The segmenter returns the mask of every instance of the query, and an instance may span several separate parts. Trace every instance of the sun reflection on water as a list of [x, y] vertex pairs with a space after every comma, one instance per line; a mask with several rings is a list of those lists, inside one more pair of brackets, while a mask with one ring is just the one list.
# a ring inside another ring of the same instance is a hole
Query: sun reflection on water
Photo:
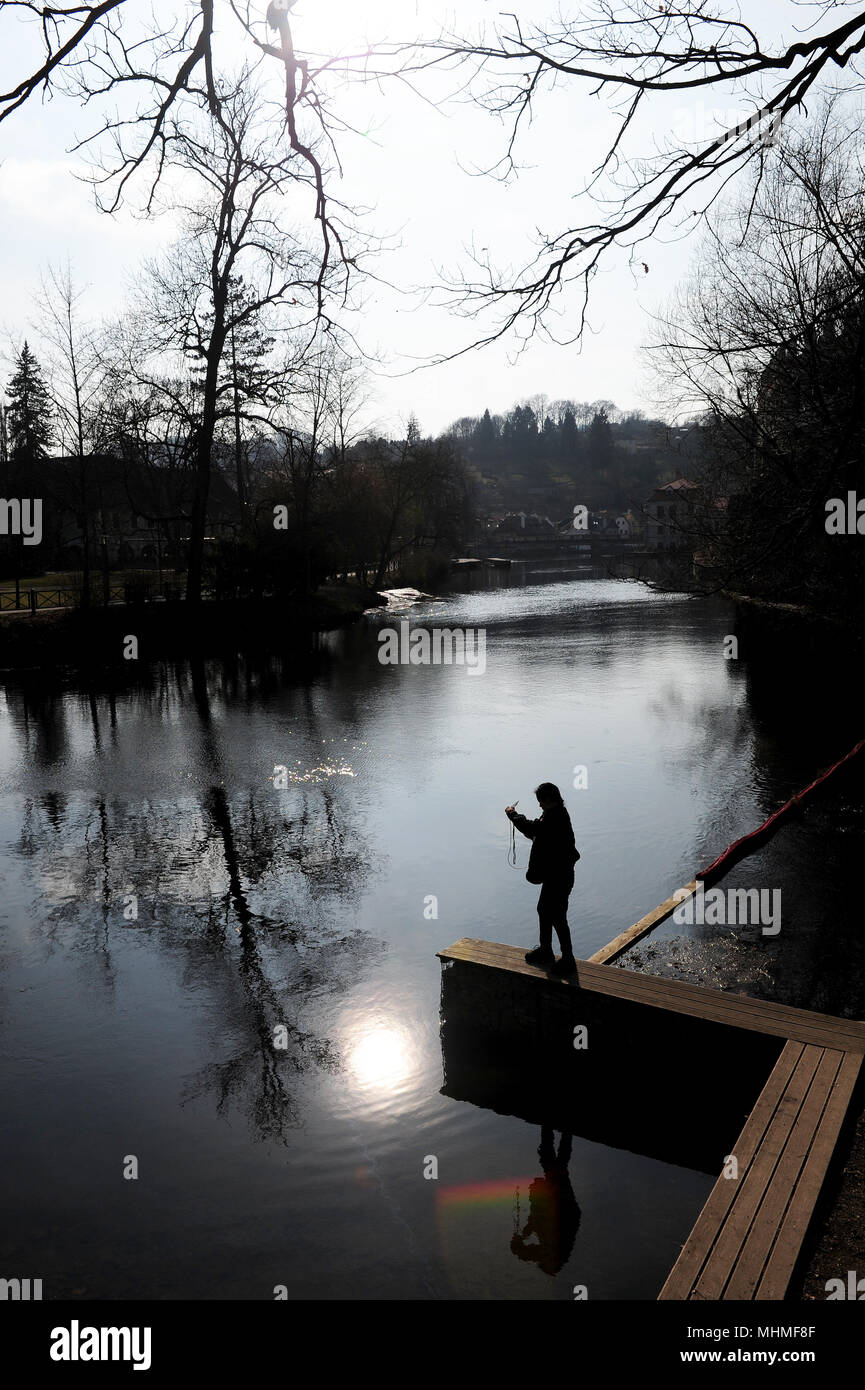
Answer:
[[348, 1060], [351, 1071], [358, 1082], [363, 1086], [378, 1089], [394, 1088], [406, 1080], [412, 1070], [412, 1049], [410, 1037], [404, 1029], [391, 1026], [376, 1026], [362, 1034], [350, 1048]]

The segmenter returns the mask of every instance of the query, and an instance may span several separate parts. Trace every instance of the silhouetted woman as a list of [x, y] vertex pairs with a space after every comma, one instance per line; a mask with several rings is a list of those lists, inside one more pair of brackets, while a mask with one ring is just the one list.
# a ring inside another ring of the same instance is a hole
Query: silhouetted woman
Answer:
[[[570, 818], [558, 788], [553, 783], [542, 783], [534, 791], [543, 814], [534, 821], [516, 812], [513, 806], [506, 807], [506, 813], [514, 826], [532, 842], [526, 878], [530, 883], [542, 885], [537, 906], [540, 935], [540, 945], [527, 953], [525, 959], [530, 964], [551, 965], [553, 973], [564, 975], [573, 973], [576, 969], [567, 917], [568, 901], [574, 882], [574, 867], [580, 856], [576, 848]], [[557, 961], [552, 948], [552, 931], [555, 930], [562, 953]]]

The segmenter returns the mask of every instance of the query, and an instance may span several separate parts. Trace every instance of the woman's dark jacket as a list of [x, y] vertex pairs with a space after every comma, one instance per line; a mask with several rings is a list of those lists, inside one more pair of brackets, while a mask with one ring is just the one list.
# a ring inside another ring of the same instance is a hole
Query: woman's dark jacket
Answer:
[[518, 830], [533, 841], [526, 876], [530, 883], [537, 884], [551, 881], [572, 879], [573, 869], [580, 856], [576, 846], [570, 818], [564, 803], [545, 811], [537, 820], [531, 820], [517, 812], [510, 813], [509, 818]]

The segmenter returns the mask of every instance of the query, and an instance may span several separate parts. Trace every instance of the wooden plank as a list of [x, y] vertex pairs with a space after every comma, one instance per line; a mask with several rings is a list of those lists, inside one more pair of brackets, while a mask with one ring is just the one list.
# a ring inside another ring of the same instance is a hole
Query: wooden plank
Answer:
[[693, 880], [676, 893], [588, 958], [591, 963], [608, 963], [621, 954], [643, 936], [673, 913], [678, 906], [696, 893], [697, 881]]
[[[807, 1021], [847, 1036], [854, 1045], [858, 1042], [865, 1042], [865, 1023], [742, 995], [736, 995], [707, 987], [650, 975], [644, 972], [625, 971], [617, 967], [587, 966], [585, 972], [579, 970], [578, 977], [583, 987], [616, 992], [623, 990], [635, 998], [642, 993], [651, 993], [658, 997], [666, 995], [683, 1003], [688, 999], [701, 1009], [711, 1002], [722, 1008], [751, 1013], [756, 1017], [784, 1025], [796, 1021]], [[625, 982], [616, 989], [615, 974], [626, 976]]]
[[551, 978], [543, 968], [527, 963], [524, 958], [526, 950], [497, 943], [471, 938], [462, 938], [450, 946], [436, 953], [441, 960], [455, 960], [488, 965], [532, 977], [544, 979]]
[[443, 959], [457, 959], [532, 976], [566, 988], [580, 988], [712, 1019], [784, 1037], [790, 1035], [788, 1028], [799, 1029], [801, 1040], [827, 1046], [865, 1049], [865, 1024], [742, 996], [735, 996], [704, 987], [621, 969], [578, 962], [576, 975], [564, 981], [548, 975], [542, 968], [525, 964], [521, 949], [464, 939], [438, 955]]
[[839, 1018], [739, 995], [734, 996], [717, 990], [614, 967], [578, 961], [576, 974], [563, 980], [550, 975], [543, 969], [526, 963], [522, 949], [466, 938], [436, 954], [443, 960], [463, 961], [536, 978], [564, 989], [581, 989], [689, 1015], [707, 1020], [783, 1038], [795, 1037], [803, 1042], [825, 1047], [865, 1052], [865, 1023]]
[[740, 1165], [735, 1197], [712, 1248], [711, 1255], [693, 1289], [691, 1298], [713, 1302], [719, 1300], [746, 1243], [756, 1214], [770, 1186], [783, 1150], [797, 1121], [824, 1053], [820, 1048], [809, 1046], [804, 1049], [771, 1120], [751, 1161], [744, 1170]]
[[[825, 1046], [858, 1047], [865, 1050], [865, 1024], [720, 991], [679, 981], [606, 967], [578, 967], [577, 982], [579, 987], [685, 1013], [785, 1037], [798, 1036], [800, 1040]], [[613, 977], [592, 972], [614, 970]], [[615, 975], [625, 976], [625, 980], [616, 980]]]
[[862, 1055], [847, 1053], [843, 1059], [822, 1116], [817, 1136], [811, 1146], [796, 1189], [780, 1228], [755, 1295], [755, 1299], [777, 1301], [784, 1297], [849, 1106], [863, 1062]]
[[[723, 1293], [723, 1300], [741, 1300], [754, 1298], [770, 1251], [778, 1236], [787, 1210], [796, 1193], [803, 1167], [819, 1129], [826, 1106], [845, 1054], [841, 1052], [824, 1049], [813, 1081], [753, 1222], [743, 1249]], [[792, 1270], [798, 1250], [788, 1250], [789, 1266]], [[809, 1210], [814, 1202], [808, 1201]]]
[[841, 1046], [841, 1050], [865, 1047], [865, 1024], [815, 1012], [680, 982], [618, 970], [618, 974], [629, 977], [622, 983], [578, 974], [581, 987], [630, 999], [722, 1021], [736, 1017], [736, 1025], [782, 1036], [799, 1036], [800, 1040], [826, 1046]]
[[[718, 1178], [659, 1295], [659, 1300], [678, 1300], [687, 1299], [709, 1255], [719, 1230], [736, 1195], [737, 1183], [722, 1176]], [[770, 1124], [790, 1079], [805, 1050], [801, 1043], [791, 1041], [786, 1044], [732, 1149], [737, 1156], [742, 1170], [750, 1163], [766, 1130]]]

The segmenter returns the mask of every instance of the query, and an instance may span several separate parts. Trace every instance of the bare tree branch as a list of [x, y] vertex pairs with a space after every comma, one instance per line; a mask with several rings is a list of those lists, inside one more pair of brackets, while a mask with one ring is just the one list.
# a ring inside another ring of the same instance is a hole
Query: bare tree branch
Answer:
[[[506, 123], [505, 148], [497, 164], [482, 172], [507, 180], [516, 174], [515, 151], [523, 130], [544, 94], [563, 84], [608, 103], [618, 122], [607, 149], [578, 194], [590, 196], [600, 216], [552, 234], [537, 232], [537, 252], [517, 271], [495, 267], [490, 252], [470, 254], [472, 270], [445, 282], [446, 302], [470, 318], [490, 310], [493, 326], [451, 358], [512, 333], [523, 346], [537, 331], [560, 343], [578, 341], [585, 331], [590, 284], [601, 263], [617, 250], [628, 249], [634, 264], [636, 248], [662, 230], [704, 219], [729, 183], [751, 167], [762, 178], [781, 127], [791, 114], [807, 112], [806, 99], [853, 67], [865, 47], [865, 5], [846, 0], [826, 0], [817, 30], [792, 43], [768, 44], [746, 21], [717, 10], [712, 0], [668, 4], [645, 0], [599, 0], [581, 14], [527, 27], [515, 13], [501, 15], [492, 35], [469, 39], [451, 32], [417, 46], [413, 55], [396, 46], [393, 50], [415, 82], [435, 69], [459, 75], [461, 100], [470, 99]], [[670, 135], [661, 151], [641, 152], [633, 146], [650, 119], [662, 125], [667, 100], [714, 89], [747, 103], [748, 116], [691, 141]], [[558, 294], [575, 287], [577, 303], [568, 334], [559, 338], [551, 327]]]

